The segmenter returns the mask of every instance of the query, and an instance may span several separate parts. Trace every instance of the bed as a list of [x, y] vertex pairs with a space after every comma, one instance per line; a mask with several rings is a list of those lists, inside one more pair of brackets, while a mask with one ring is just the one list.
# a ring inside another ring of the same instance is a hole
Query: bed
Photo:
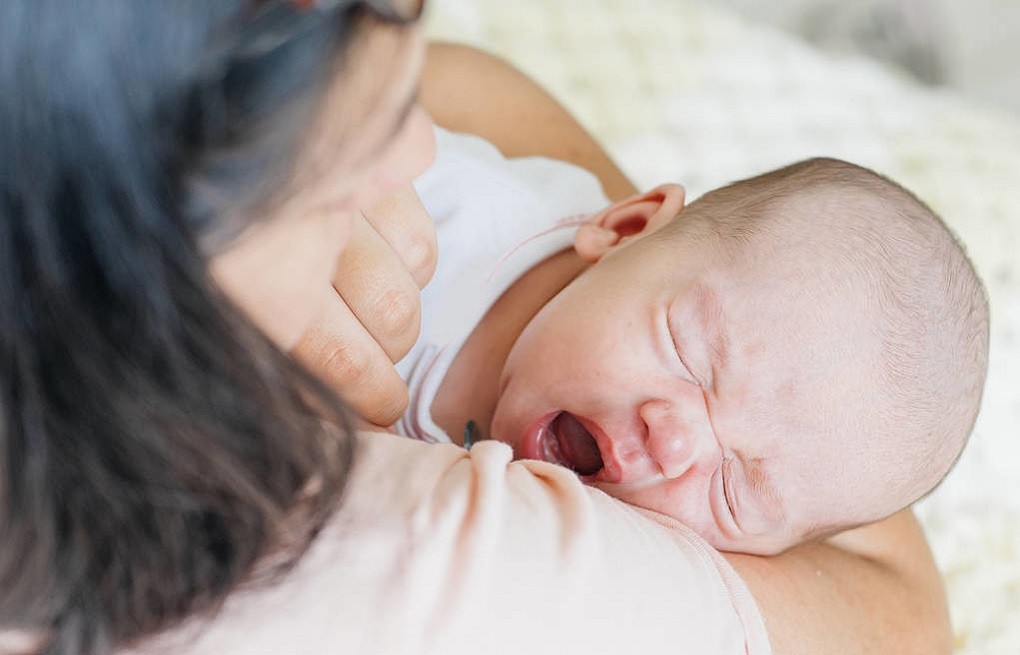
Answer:
[[962, 240], [986, 284], [992, 309], [990, 374], [979, 420], [969, 447], [945, 483], [917, 506], [947, 583], [958, 654], [1020, 654], [1020, 410], [1020, 117], [979, 106], [949, 91], [922, 87], [895, 71], [863, 59], [829, 57], [783, 33], [749, 23], [721, 9], [679, 0], [435, 0], [430, 6], [426, 29], [431, 37], [479, 46], [509, 59], [552, 91], [587, 127], [642, 189], [669, 180], [686, 184], [690, 199], [715, 186], [813, 155], [829, 155], [866, 165], [906, 185], [939, 212]]

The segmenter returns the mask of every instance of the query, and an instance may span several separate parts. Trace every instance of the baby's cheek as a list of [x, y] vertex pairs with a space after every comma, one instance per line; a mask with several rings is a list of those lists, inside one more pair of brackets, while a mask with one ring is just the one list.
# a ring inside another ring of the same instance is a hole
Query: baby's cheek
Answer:
[[767, 557], [777, 555], [805, 542], [808, 540], [801, 538], [797, 538], [785, 532], [775, 531], [776, 532], [751, 537], [747, 536], [726, 540], [715, 546], [722, 551], [748, 554]]
[[714, 545], [721, 540], [722, 536], [711, 512], [707, 495], [703, 490], [699, 493], [695, 485], [679, 481], [667, 481], [645, 486], [635, 485], [594, 484], [608, 494], [632, 505], [667, 516], [685, 525]]

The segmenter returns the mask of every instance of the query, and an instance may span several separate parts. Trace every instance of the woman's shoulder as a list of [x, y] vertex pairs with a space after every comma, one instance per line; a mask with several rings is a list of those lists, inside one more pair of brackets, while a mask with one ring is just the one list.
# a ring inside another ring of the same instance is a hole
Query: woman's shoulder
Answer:
[[707, 653], [767, 653], [768, 646], [757, 610], [726, 564], [684, 527], [662, 523], [581, 483], [570, 471], [544, 462], [513, 461], [510, 449], [502, 443], [480, 442], [470, 452], [451, 444], [427, 444], [387, 434], [358, 434], [356, 461], [342, 507], [295, 570], [277, 586], [237, 595], [191, 644], [189, 654], [320, 652], [325, 648], [362, 653], [674, 652], [678, 648]]
[[383, 604], [401, 612], [403, 628], [419, 626], [405, 634], [406, 644], [429, 644], [416, 652], [655, 652], [682, 644], [698, 652], [768, 652], [768, 640], [751, 596], [728, 564], [700, 538], [680, 524], [625, 504], [585, 485], [571, 471], [545, 462], [512, 460], [511, 448], [494, 440], [477, 443], [469, 452], [453, 444], [428, 444], [383, 434], [361, 434], [358, 439], [357, 462], [344, 510], [349, 538], [376, 533], [403, 568]]

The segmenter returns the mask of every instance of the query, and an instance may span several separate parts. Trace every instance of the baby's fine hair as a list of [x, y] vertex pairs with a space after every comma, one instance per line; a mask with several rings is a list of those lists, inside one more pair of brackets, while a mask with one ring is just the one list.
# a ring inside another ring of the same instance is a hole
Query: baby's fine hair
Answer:
[[836, 284], [840, 275], [852, 275], [848, 289], [862, 281], [870, 302], [878, 309], [876, 319], [882, 342], [878, 387], [884, 395], [871, 426], [880, 426], [882, 453], [913, 468], [890, 483], [890, 493], [910, 503], [933, 489], [950, 470], [965, 446], [977, 417], [988, 366], [989, 312], [985, 289], [960, 243], [940, 217], [907, 189], [870, 169], [834, 159], [816, 157], [711, 191], [691, 205], [674, 225], [695, 235], [714, 236], [744, 256], [753, 245], [805, 246], [834, 262]]

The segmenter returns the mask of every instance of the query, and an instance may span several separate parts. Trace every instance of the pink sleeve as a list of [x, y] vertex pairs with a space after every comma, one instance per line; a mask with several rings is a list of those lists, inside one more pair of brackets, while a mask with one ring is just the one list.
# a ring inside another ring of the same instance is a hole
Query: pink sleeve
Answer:
[[[661, 517], [642, 512], [582, 485], [570, 471], [540, 462], [511, 462], [511, 449], [496, 442], [480, 442], [469, 452], [449, 444], [430, 445], [389, 435], [359, 435], [359, 454], [343, 508], [290, 577], [272, 588], [235, 595], [219, 615], [198, 632], [180, 631], [190, 640], [161, 642], [174, 653], [194, 655], [314, 653], [496, 655], [592, 653], [695, 653], [699, 655], [769, 654], [770, 650], [762, 619], [746, 587], [724, 559], [686, 528]], [[169, 652], [152, 646], [138, 653]]]

